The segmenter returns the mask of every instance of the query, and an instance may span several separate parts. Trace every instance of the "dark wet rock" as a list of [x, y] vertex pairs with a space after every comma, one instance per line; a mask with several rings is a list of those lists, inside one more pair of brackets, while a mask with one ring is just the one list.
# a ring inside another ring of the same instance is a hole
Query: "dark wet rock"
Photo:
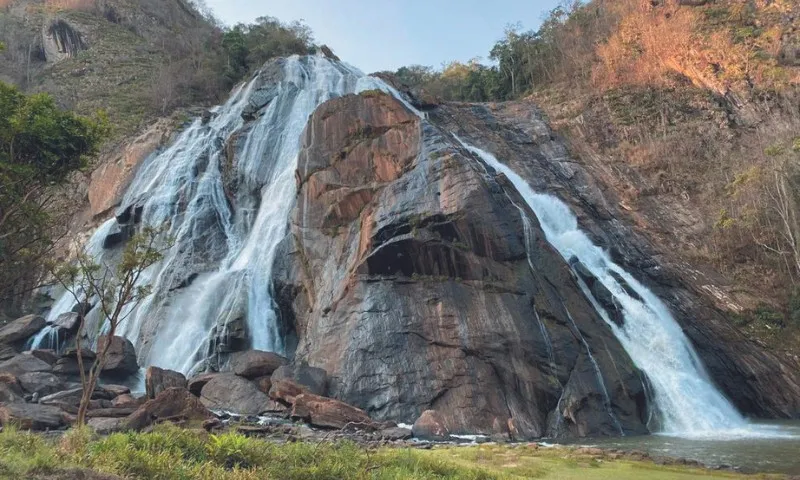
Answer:
[[131, 341], [127, 338], [116, 336], [111, 337], [105, 336], [101, 336], [98, 341], [98, 351], [102, 352], [107, 348], [105, 360], [102, 370], [104, 374], [119, 376], [127, 376], [138, 372], [139, 368], [135, 349]]
[[60, 315], [53, 321], [53, 327], [57, 328], [70, 334], [73, 334], [77, 332], [80, 326], [81, 317], [79, 313], [73, 312], [68, 312]]
[[[81, 366], [76, 357], [60, 357], [53, 367], [53, 372], [60, 375], [71, 376], [80, 376]], [[86, 374], [89, 372], [95, 359], [83, 358], [83, 370]]]
[[63, 412], [58, 408], [51, 406], [35, 404], [13, 403], [0, 404], [0, 425], [15, 425], [24, 430], [42, 431], [62, 428], [65, 424]]
[[211, 379], [220, 374], [216, 373], [203, 373], [189, 379], [188, 384], [188, 388], [191, 393], [199, 397], [201, 394], [202, 389]]
[[217, 410], [224, 410], [243, 415], [257, 415], [265, 411], [270, 402], [269, 397], [258, 389], [254, 383], [244, 378], [231, 374], [221, 374], [213, 378], [203, 386], [201, 394], [201, 401], [209, 408]]
[[116, 397], [112, 400], [112, 407], [122, 408], [127, 407], [138, 407], [146, 401], [145, 397], [138, 399], [130, 394], [123, 394]]
[[[40, 398], [39, 402], [42, 404], [51, 405], [72, 405], [76, 407], [79, 405], [83, 394], [83, 390], [81, 387], [71, 388], [72, 389], [65, 390]], [[106, 401], [110, 402], [115, 396], [111, 393], [106, 391], [101, 387], [97, 387], [93, 393], [91, 400]], [[102, 405], [111, 406], [111, 403]]]
[[184, 375], [178, 372], [152, 366], [147, 369], [145, 378], [146, 396], [149, 399], [154, 399], [163, 391], [169, 388], [187, 388], [187, 381]]
[[139, 405], [135, 406], [118, 406], [120, 407], [111, 406], [106, 408], [90, 409], [87, 413], [87, 418], [121, 418], [129, 416], [139, 409]]
[[253, 380], [253, 382], [257, 387], [260, 391], [266, 394], [269, 394], [272, 384], [272, 377], [265, 376], [263, 377], [259, 377]]
[[9, 373], [2, 373], [0, 376], [0, 402], [7, 403], [25, 403], [24, 393], [18, 381], [17, 377]]
[[65, 386], [62, 380], [55, 375], [45, 372], [29, 372], [18, 376], [19, 383], [23, 390], [30, 394], [37, 394], [40, 398], [63, 390]]
[[37, 372], [50, 372], [54, 371], [53, 367], [30, 353], [22, 353], [0, 364], [0, 372], [10, 373], [16, 376], [26, 373]]
[[271, 377], [272, 382], [284, 380], [289, 380], [300, 386], [304, 387], [311, 393], [322, 396], [325, 396], [327, 392], [327, 385], [328, 381], [327, 374], [324, 369], [312, 367], [305, 365], [284, 365], [275, 370]]
[[287, 359], [274, 353], [254, 350], [234, 353], [231, 358], [231, 368], [235, 374], [247, 378], [255, 378], [265, 376], [269, 376], [278, 368], [288, 363]]
[[375, 430], [377, 426], [364, 411], [340, 401], [308, 393], [304, 393], [296, 396], [291, 413], [291, 417], [302, 419], [315, 427], [340, 429], [349, 428], [364, 430]]
[[0, 362], [12, 358], [17, 355], [21, 352], [21, 348], [19, 348], [13, 345], [4, 344], [0, 344]]
[[43, 349], [31, 350], [30, 354], [47, 363], [50, 365], [55, 365], [59, 357], [54, 350]]
[[17, 319], [0, 328], [0, 344], [13, 344], [23, 342], [37, 333], [46, 326], [46, 322], [44, 318], [37, 315], [28, 315]]
[[415, 422], [412, 427], [412, 433], [414, 437], [422, 440], [445, 441], [450, 438], [450, 433], [445, 424], [444, 418], [435, 410], [425, 410]]
[[126, 419], [125, 427], [134, 430], [141, 430], [155, 423], [176, 419], [201, 422], [213, 417], [211, 413], [200, 401], [185, 388], [170, 387], [158, 393], [156, 398], [149, 400]]

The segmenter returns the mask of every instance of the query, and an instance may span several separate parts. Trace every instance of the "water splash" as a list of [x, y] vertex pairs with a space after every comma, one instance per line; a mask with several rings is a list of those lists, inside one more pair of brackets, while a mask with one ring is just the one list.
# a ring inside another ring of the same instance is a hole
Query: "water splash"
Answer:
[[[652, 385], [654, 402], [664, 433], [686, 436], [702, 435], [706, 432], [743, 428], [748, 424], [734, 407], [713, 385], [689, 341], [664, 304], [648, 289], [610, 259], [608, 254], [593, 243], [578, 227], [577, 219], [568, 206], [555, 197], [534, 192], [524, 179], [489, 153], [466, 144], [463, 145], [494, 169], [505, 174], [537, 217], [549, 243], [554, 246], [566, 261], [576, 257], [613, 296], [620, 306], [624, 317], [622, 327], [611, 321], [605, 311], [593, 302], [635, 364], [646, 374]], [[633, 295], [617, 280], [622, 278]]]
[[[135, 308], [123, 312], [128, 317], [117, 332], [131, 340], [137, 348], [141, 365], [155, 365], [188, 373], [200, 368], [214, 346], [212, 332], [244, 319], [252, 348], [282, 353], [286, 350], [281, 336], [271, 284], [273, 264], [281, 241], [285, 238], [296, 193], [295, 175], [302, 134], [310, 116], [322, 102], [350, 93], [378, 89], [399, 97], [396, 91], [377, 78], [368, 77], [351, 66], [319, 56], [291, 57], [280, 61], [281, 76], [277, 81], [257, 75], [252, 81], [235, 89], [227, 103], [213, 110], [210, 120], [196, 119], [166, 150], [145, 160], [123, 198], [120, 210], [141, 208], [141, 224], [169, 227], [165, 236], [173, 240], [161, 261], [147, 270], [139, 283], [151, 285], [153, 293]], [[261, 107], [251, 124], [244, 124], [243, 115], [249, 107]], [[114, 261], [105, 257], [113, 254], [101, 249], [94, 256], [97, 261]], [[233, 160], [227, 152], [233, 142], [238, 146], [239, 154]], [[107, 232], [97, 232], [91, 242], [101, 245]]]

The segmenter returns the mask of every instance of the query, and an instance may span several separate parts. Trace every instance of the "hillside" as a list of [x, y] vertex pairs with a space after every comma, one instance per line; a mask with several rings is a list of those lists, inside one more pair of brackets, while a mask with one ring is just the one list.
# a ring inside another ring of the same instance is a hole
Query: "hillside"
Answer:
[[569, 142], [571, 152], [619, 203], [633, 225], [659, 245], [660, 254], [712, 275], [719, 287], [706, 293], [719, 307], [728, 311], [732, 322], [774, 346], [797, 351], [800, 322], [800, 295], [796, 287], [800, 281], [799, 200], [800, 168], [800, 3], [789, 1], [681, 1], [597, 0], [554, 9], [537, 32], [509, 29], [490, 51], [495, 65], [453, 63], [440, 72], [419, 65], [400, 69], [393, 75], [415, 92], [455, 101], [532, 101], [546, 113], [554, 128]]

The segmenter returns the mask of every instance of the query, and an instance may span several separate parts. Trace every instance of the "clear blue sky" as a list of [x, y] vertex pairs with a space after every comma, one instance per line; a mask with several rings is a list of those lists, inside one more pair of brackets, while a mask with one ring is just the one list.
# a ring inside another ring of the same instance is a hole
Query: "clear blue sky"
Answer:
[[313, 29], [317, 43], [327, 44], [345, 61], [368, 73], [380, 70], [393, 70], [403, 65], [418, 64], [440, 67], [443, 62], [453, 60], [466, 61], [474, 57], [486, 58], [491, 47], [502, 35], [506, 24], [520, 22], [525, 29], [538, 28], [544, 14], [559, 4], [558, 0], [267, 0], [205, 0], [225, 24], [249, 22], [260, 16], [273, 16], [285, 21], [302, 19]]

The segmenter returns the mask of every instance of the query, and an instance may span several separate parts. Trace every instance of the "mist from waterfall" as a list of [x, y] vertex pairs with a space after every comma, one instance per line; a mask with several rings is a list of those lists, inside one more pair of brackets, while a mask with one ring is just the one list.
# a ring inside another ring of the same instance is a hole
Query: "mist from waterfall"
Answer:
[[[554, 196], [536, 193], [523, 178], [488, 152], [461, 142], [489, 166], [507, 177], [536, 216], [548, 241], [567, 262], [576, 257], [613, 296], [623, 312], [624, 322], [621, 326], [614, 323], [585, 287], [584, 292], [606, 322], [636, 365], [647, 375], [652, 387], [654, 405], [662, 432], [687, 436], [701, 436], [712, 435], [721, 430], [731, 430], [744, 428], [748, 424], [731, 403], [713, 384], [689, 341], [662, 301], [621, 267], [613, 262], [607, 252], [592, 243], [586, 234], [579, 229], [576, 217], [567, 205]], [[617, 279], [622, 279], [636, 295], [632, 295]]]
[[[367, 76], [349, 65], [319, 56], [293, 57], [281, 61], [279, 78], [264, 78], [258, 73], [252, 81], [235, 89], [227, 103], [212, 110], [210, 118], [194, 120], [166, 150], [147, 159], [139, 168], [118, 210], [141, 209], [141, 224], [166, 229], [164, 258], [145, 272], [139, 284], [152, 286], [153, 294], [128, 312], [117, 333], [133, 341], [142, 366], [156, 365], [188, 374], [201, 368], [213, 347], [213, 331], [245, 318], [251, 348], [284, 353], [284, 349], [271, 288], [272, 269], [280, 242], [285, 238], [296, 194], [295, 174], [302, 136], [309, 117], [321, 103], [342, 95], [375, 89], [398, 94], [381, 80]], [[75, 301], [62, 295], [50, 313], [52, 319], [71, 308]], [[97, 230], [89, 244], [101, 245], [116, 221]], [[98, 262], [113, 263], [114, 250], [90, 251]], [[242, 115], [255, 105], [254, 121], [246, 123]], [[230, 144], [236, 144], [237, 153], [234, 159], [229, 153]]]

